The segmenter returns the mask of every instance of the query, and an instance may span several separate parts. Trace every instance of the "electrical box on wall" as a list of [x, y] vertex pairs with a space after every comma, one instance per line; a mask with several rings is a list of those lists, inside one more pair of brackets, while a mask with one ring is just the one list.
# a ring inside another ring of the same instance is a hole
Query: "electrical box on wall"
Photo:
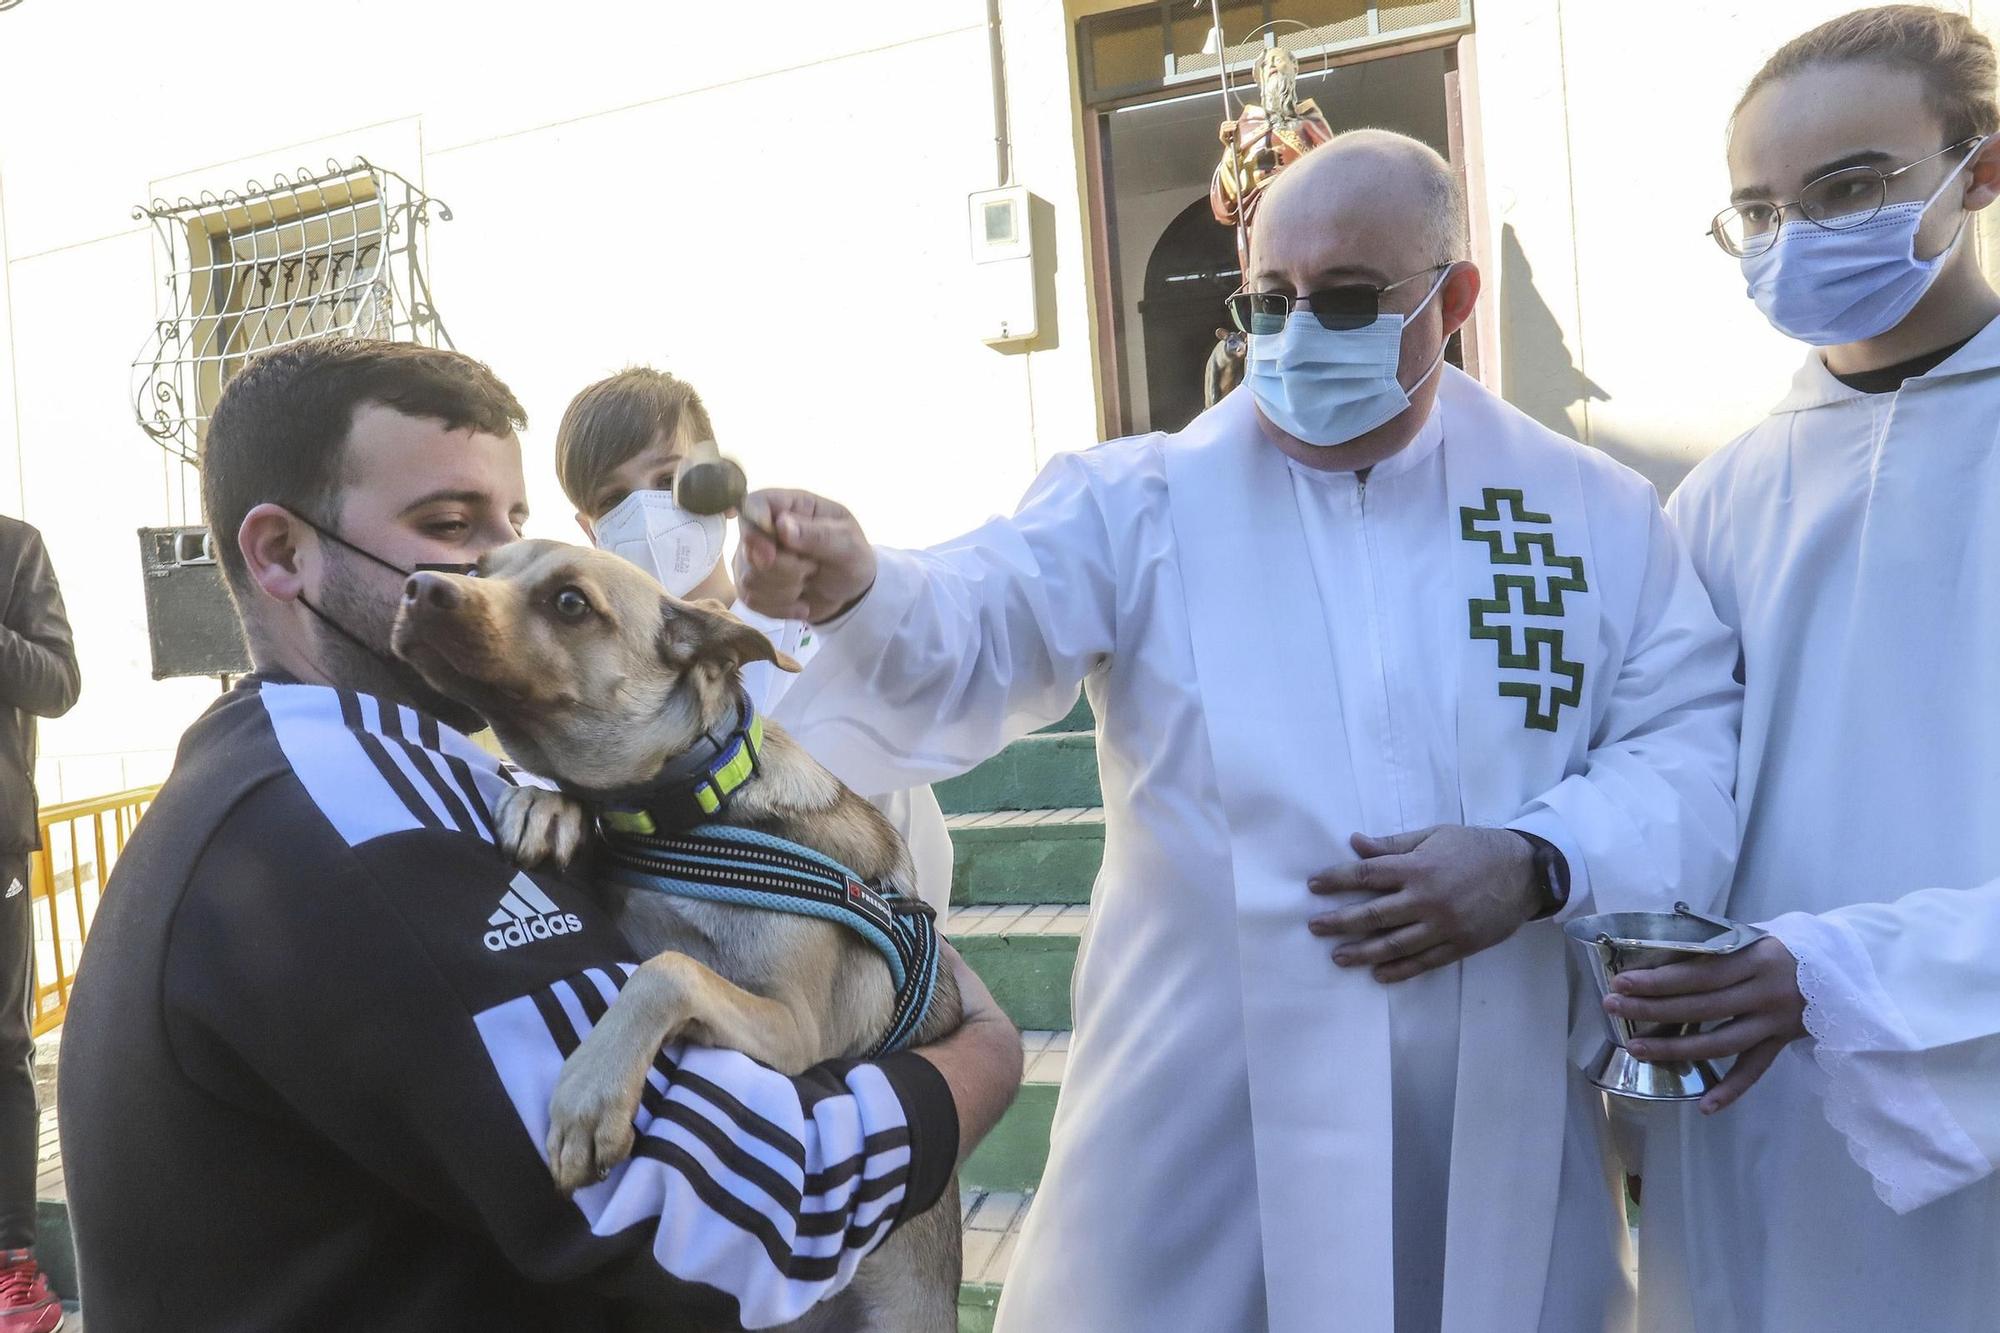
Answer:
[[1037, 259], [1031, 215], [1031, 195], [1024, 186], [1010, 186], [973, 193], [969, 198], [971, 253], [974, 270], [974, 314], [980, 337], [991, 346], [1035, 340], [1039, 331]]

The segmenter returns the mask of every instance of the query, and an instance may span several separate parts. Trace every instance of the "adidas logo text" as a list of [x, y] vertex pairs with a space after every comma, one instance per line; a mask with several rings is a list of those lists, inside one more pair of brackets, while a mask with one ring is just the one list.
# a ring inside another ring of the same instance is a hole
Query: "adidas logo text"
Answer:
[[553, 937], [582, 931], [584, 922], [576, 914], [562, 911], [524, 872], [517, 875], [501, 898], [499, 907], [489, 918], [490, 929], [483, 936], [484, 946], [490, 951], [497, 952]]

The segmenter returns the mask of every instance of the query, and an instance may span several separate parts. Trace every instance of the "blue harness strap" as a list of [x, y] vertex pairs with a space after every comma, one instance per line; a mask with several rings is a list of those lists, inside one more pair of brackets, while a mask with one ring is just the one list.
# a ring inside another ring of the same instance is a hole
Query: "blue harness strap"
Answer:
[[750, 829], [711, 822], [678, 833], [648, 834], [601, 825], [609, 879], [626, 886], [694, 899], [813, 917], [837, 923], [855, 931], [884, 957], [897, 991], [889, 1028], [869, 1053], [871, 1058], [906, 1048], [920, 1027], [934, 998], [939, 962], [934, 910], [920, 900], [870, 885], [840, 863], [806, 846]]

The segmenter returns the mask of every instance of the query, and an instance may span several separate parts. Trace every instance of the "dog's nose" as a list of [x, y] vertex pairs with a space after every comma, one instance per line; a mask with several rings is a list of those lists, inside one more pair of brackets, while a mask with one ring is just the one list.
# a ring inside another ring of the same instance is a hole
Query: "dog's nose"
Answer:
[[425, 606], [439, 610], [451, 610], [458, 606], [460, 598], [459, 592], [446, 577], [432, 572], [419, 572], [411, 576], [405, 584], [402, 602], [409, 607]]

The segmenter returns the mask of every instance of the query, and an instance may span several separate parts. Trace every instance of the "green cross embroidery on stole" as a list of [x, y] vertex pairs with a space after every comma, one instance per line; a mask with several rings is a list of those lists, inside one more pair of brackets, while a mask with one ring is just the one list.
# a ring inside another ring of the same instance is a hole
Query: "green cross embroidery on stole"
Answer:
[[1564, 594], [1589, 590], [1581, 557], [1562, 555], [1556, 550], [1552, 515], [1527, 510], [1522, 490], [1484, 487], [1482, 508], [1460, 507], [1462, 540], [1486, 542], [1494, 565], [1493, 597], [1468, 599], [1470, 638], [1495, 641], [1501, 678], [1497, 694], [1525, 700], [1525, 728], [1557, 731], [1561, 709], [1581, 704], [1585, 665], [1565, 657], [1563, 627], [1529, 624], [1532, 619], [1559, 618], [1564, 612]]

